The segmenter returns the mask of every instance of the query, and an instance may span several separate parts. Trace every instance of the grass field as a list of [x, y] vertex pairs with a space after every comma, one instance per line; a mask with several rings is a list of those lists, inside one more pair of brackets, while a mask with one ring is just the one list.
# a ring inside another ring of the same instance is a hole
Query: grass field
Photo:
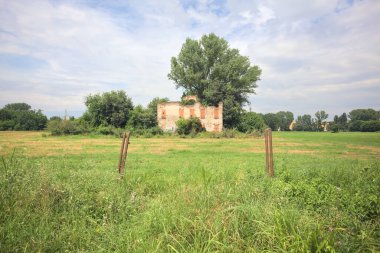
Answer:
[[125, 178], [119, 179], [116, 169], [121, 139], [104, 136], [74, 136], [54, 137], [38, 132], [0, 132], [0, 252], [186, 252], [380, 252], [380, 133], [312, 133], [288, 132], [274, 133], [275, 178], [265, 176], [264, 138], [220, 139], [166, 137], [145, 139], [132, 137], [127, 162]]

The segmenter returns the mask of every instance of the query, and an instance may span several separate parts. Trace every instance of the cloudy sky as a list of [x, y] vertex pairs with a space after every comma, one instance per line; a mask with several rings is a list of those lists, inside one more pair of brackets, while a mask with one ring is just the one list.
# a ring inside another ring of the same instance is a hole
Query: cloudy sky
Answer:
[[239, 49], [242, 55], [248, 56], [253, 64], [260, 66], [263, 71], [256, 94], [250, 97], [252, 110], [263, 113], [290, 110], [296, 115], [308, 113], [313, 114], [318, 110], [326, 110], [331, 116], [359, 108], [374, 108], [380, 111], [380, 0], [326, 0], [306, 1], [302, 0], [224, 1], [201, 0], [197, 1], [118, 1], [84, 0], [60, 1], [0, 0], [0, 107], [12, 102], [25, 102], [44, 111], [48, 116], [63, 115], [66, 108], [70, 115], [80, 116], [85, 109], [84, 97], [89, 94], [121, 89], [125, 90], [135, 104], [145, 105], [154, 97], [168, 97], [172, 100], [178, 100], [182, 93], [167, 76], [170, 70], [170, 57], [178, 55], [181, 46], [187, 37], [198, 39], [204, 34], [213, 32], [229, 41], [231, 47]]

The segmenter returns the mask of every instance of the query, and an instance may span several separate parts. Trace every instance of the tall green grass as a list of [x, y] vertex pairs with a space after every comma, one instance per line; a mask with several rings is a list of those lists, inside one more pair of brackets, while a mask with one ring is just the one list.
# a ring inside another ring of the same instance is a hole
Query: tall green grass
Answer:
[[207, 149], [199, 142], [200, 151], [172, 150], [164, 155], [131, 153], [128, 157], [126, 175], [120, 180], [115, 169], [117, 155], [82, 155], [28, 158], [19, 154], [0, 157], [0, 252], [210, 252], [380, 252], [380, 163], [375, 160], [357, 160], [289, 154], [275, 154], [275, 179], [264, 176], [264, 160], [261, 154], [216, 151]]

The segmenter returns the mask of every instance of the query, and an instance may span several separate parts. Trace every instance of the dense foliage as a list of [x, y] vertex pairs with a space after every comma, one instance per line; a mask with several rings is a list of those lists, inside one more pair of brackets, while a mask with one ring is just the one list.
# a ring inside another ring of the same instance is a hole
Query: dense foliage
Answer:
[[323, 125], [322, 123], [326, 121], [328, 117], [328, 115], [325, 111], [321, 110], [322, 111], [317, 111], [315, 114], [316, 121], [315, 124], [316, 122], [316, 127], [318, 131], [323, 131]]
[[347, 115], [348, 114], [344, 113], [340, 116], [336, 115], [334, 117], [334, 122], [333, 120], [332, 125], [331, 129], [335, 132], [342, 131], [347, 131], [348, 129], [348, 122]]
[[349, 130], [351, 131], [358, 132], [373, 132], [380, 131], [380, 120], [373, 120], [367, 121], [358, 120], [350, 122], [349, 126]]
[[279, 111], [281, 112], [273, 113], [268, 113], [263, 115], [263, 118], [266, 125], [274, 131], [276, 131], [279, 129], [282, 131], [289, 131], [289, 127], [293, 120], [294, 120], [294, 116], [292, 112], [288, 111]]
[[3, 107], [0, 111], [0, 130], [40, 130], [45, 129], [47, 121], [47, 117], [43, 114], [41, 110], [32, 110], [30, 105], [23, 103], [11, 103], [13, 104], [8, 104]]
[[359, 120], [364, 121], [376, 120], [380, 120], [380, 111], [376, 111], [373, 109], [355, 109], [350, 112], [348, 116], [349, 117], [351, 121], [355, 121]]
[[127, 126], [128, 125], [129, 128], [142, 129], [146, 129], [154, 127], [157, 125], [157, 118], [155, 114], [149, 108], [147, 109], [140, 105], [138, 105], [131, 111]]
[[83, 117], [88, 121], [89, 121], [92, 126], [97, 127], [102, 125], [105, 126], [112, 126], [121, 128], [125, 127], [127, 122], [130, 117], [130, 114], [133, 109], [132, 99], [128, 97], [124, 91], [120, 90], [118, 91], [112, 91], [101, 94], [90, 95], [86, 97], [85, 102], [87, 109]]
[[293, 120], [294, 120], [294, 116], [292, 112], [288, 111], [281, 111], [275, 114], [278, 119], [278, 127], [279, 127], [281, 131], [289, 131], [289, 127]]
[[59, 118], [51, 118], [48, 123], [47, 126], [47, 130], [51, 132], [53, 136], [54, 135], [68, 135], [72, 134], [72, 135], [88, 133], [90, 131], [89, 126], [79, 120], [72, 119], [70, 120], [63, 120]]
[[238, 128], [238, 130], [244, 133], [251, 133], [257, 131], [263, 131], [266, 127], [263, 117], [261, 115], [254, 112], [243, 112], [241, 118]]
[[204, 129], [202, 126], [200, 119], [196, 117], [191, 117], [193, 118], [186, 119], [180, 118], [176, 123], [177, 128], [176, 130], [178, 134], [182, 135], [195, 134], [204, 131]]
[[266, 125], [273, 130], [277, 130], [279, 125], [279, 119], [275, 113], [269, 113], [262, 115], [262, 116]]
[[306, 115], [301, 115], [297, 117], [296, 124], [296, 129], [294, 130], [301, 131], [314, 131], [315, 129], [315, 123], [311, 115], [305, 114]]
[[177, 88], [183, 88], [186, 95], [196, 95], [202, 103], [210, 105], [216, 105], [220, 102], [223, 102], [223, 110], [224, 126], [229, 128], [238, 126], [243, 104], [248, 103], [248, 96], [255, 93], [256, 83], [260, 78], [261, 71], [258, 66], [251, 66], [249, 58], [241, 55], [237, 49], [231, 49], [226, 40], [212, 33], [208, 35], [203, 35], [199, 41], [188, 38], [182, 46], [181, 50], [178, 56], [171, 59], [171, 71], [167, 77], [175, 82]]

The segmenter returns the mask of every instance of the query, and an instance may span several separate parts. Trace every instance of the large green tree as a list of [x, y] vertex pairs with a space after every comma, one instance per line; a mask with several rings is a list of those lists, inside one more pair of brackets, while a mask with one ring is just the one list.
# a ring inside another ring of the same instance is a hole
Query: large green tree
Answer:
[[254, 112], [243, 112], [241, 116], [241, 119], [238, 128], [239, 131], [243, 132], [248, 133], [256, 131], [260, 131], [264, 130], [266, 126], [263, 118], [262, 115], [259, 114]]
[[129, 118], [130, 113], [133, 109], [132, 99], [128, 97], [124, 91], [120, 90], [118, 91], [112, 91], [101, 94], [90, 95], [85, 98], [85, 105], [87, 106], [87, 110], [83, 116], [83, 118], [90, 122], [91, 126], [111, 126], [123, 128], [126, 124]]
[[263, 117], [265, 123], [271, 130], [276, 131], [278, 128], [280, 124], [279, 119], [276, 114], [272, 113], [266, 113], [268, 114], [264, 114]]
[[304, 115], [298, 116], [296, 122], [296, 130], [299, 131], [312, 131], [313, 129], [313, 121], [311, 115], [306, 114]]
[[157, 105], [160, 103], [164, 102], [168, 102], [170, 100], [167, 98], [163, 98], [155, 97], [149, 103], [146, 109], [143, 106], [139, 105], [134, 108], [131, 112], [130, 115], [127, 125], [131, 128], [138, 129], [146, 129], [155, 127], [158, 125], [157, 118]]
[[278, 119], [279, 125], [281, 131], [288, 131], [290, 130], [289, 127], [293, 120], [294, 120], [294, 116], [292, 112], [288, 111], [279, 111], [281, 112], [277, 112], [276, 115]]
[[380, 118], [380, 112], [373, 109], [355, 109], [350, 112], [348, 116], [349, 117], [351, 121], [361, 120], [362, 121], [379, 120]]
[[3, 107], [0, 111], [0, 130], [40, 130], [45, 129], [47, 121], [47, 117], [43, 114], [41, 110], [32, 110], [30, 105], [23, 103], [11, 103], [13, 104], [8, 104]]
[[168, 78], [176, 83], [176, 88], [183, 88], [186, 95], [196, 95], [202, 103], [210, 105], [216, 105], [220, 102], [224, 103], [223, 114], [225, 127], [234, 127], [238, 125], [243, 104], [249, 103], [248, 98], [250, 94], [255, 94], [256, 83], [260, 78], [261, 71], [259, 67], [254, 65], [252, 66], [248, 57], [240, 55], [239, 50], [230, 48], [226, 40], [212, 33], [207, 35], [203, 35], [199, 41], [188, 38], [182, 46], [181, 50], [178, 56], [171, 59], [171, 71], [168, 75]]
[[317, 129], [319, 130], [317, 131], [321, 131], [323, 130], [323, 126], [322, 123], [328, 118], [328, 114], [323, 110], [319, 111], [318, 111], [315, 113], [316, 121], [315, 121]]
[[146, 129], [154, 127], [157, 125], [157, 118], [152, 110], [148, 109], [145, 109], [142, 105], [138, 105], [131, 111], [128, 122], [128, 126], [135, 129]]

